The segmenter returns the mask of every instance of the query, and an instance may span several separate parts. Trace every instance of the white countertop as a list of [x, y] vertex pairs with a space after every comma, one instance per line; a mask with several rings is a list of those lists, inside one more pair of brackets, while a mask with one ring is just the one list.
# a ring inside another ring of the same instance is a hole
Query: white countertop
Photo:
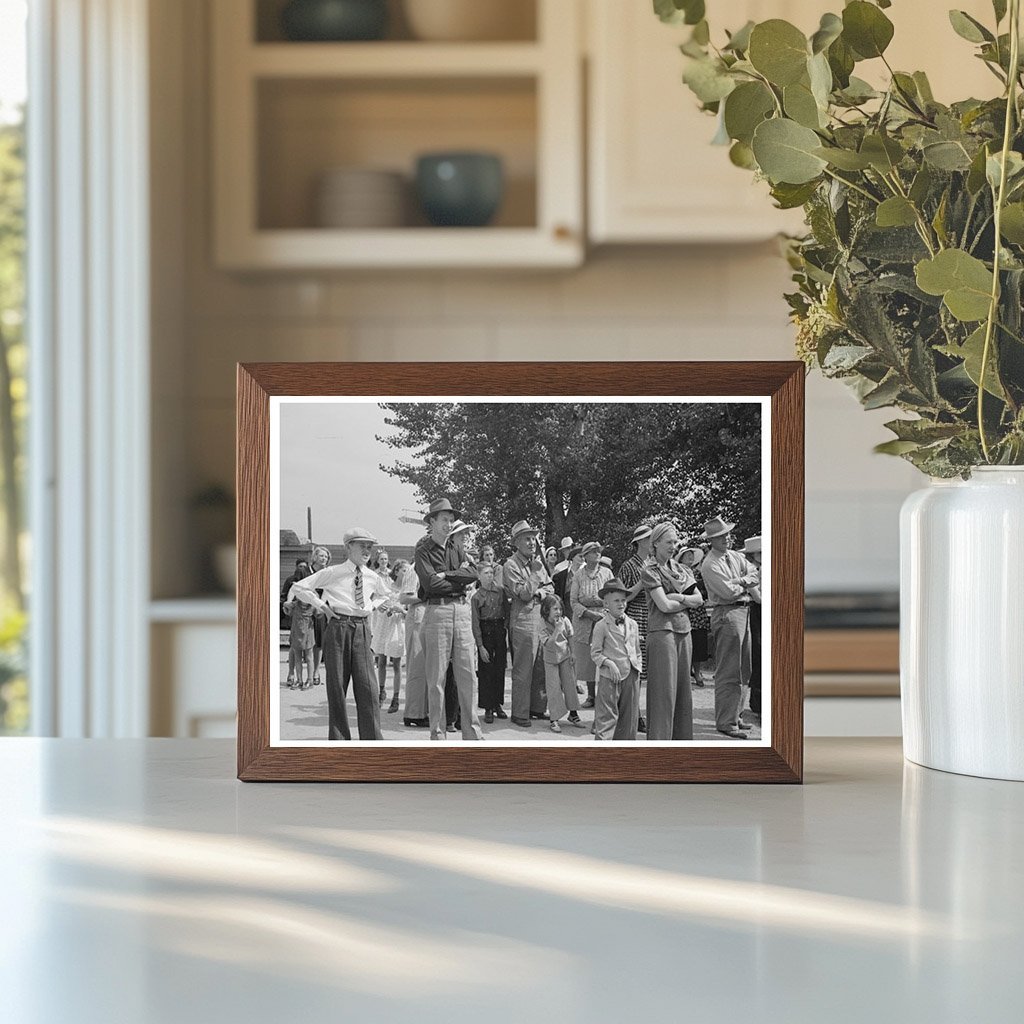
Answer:
[[806, 786], [243, 785], [234, 780], [234, 745], [229, 741], [0, 740], [0, 865], [4, 893], [0, 932], [0, 1017], [11, 1024], [294, 1022], [664, 1022], [995, 1022], [1021, 1019], [1020, 962], [1024, 938], [1024, 785], [945, 775], [903, 763], [895, 740], [808, 740]]

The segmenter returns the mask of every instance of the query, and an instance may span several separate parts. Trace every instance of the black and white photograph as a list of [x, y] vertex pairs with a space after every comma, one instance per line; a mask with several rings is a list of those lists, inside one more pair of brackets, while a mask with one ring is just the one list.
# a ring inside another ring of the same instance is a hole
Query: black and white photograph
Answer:
[[417, 743], [766, 745], [770, 743], [770, 523], [769, 402], [760, 398], [617, 399], [580, 397], [411, 399], [275, 397], [271, 403], [271, 537], [280, 541], [276, 561], [271, 551], [271, 743], [280, 746], [323, 746], [346, 742]]

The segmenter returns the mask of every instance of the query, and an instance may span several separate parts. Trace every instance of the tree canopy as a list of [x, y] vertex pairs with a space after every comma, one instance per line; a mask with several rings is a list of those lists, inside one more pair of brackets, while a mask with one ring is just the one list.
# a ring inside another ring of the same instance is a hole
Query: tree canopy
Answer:
[[448, 497], [477, 529], [479, 541], [493, 543], [500, 553], [509, 548], [509, 528], [522, 518], [537, 526], [546, 545], [555, 545], [567, 534], [579, 541], [596, 539], [611, 549], [616, 565], [628, 554], [630, 537], [638, 524], [668, 519], [676, 523], [684, 538], [697, 538], [707, 520], [718, 513], [737, 523], [741, 536], [761, 532], [761, 413], [759, 405], [742, 403], [456, 403], [381, 403], [390, 432], [377, 438], [401, 456], [381, 470], [415, 486], [423, 505], [438, 497]]

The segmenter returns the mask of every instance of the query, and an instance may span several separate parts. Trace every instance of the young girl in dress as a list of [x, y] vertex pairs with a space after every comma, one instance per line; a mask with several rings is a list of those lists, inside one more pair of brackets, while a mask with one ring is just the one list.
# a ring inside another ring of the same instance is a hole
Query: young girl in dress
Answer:
[[[398, 711], [401, 682], [401, 663], [404, 652], [404, 615], [389, 608], [373, 611], [371, 621], [371, 650], [375, 657], [378, 677], [380, 704], [384, 704], [387, 692], [386, 686], [387, 664], [391, 661], [394, 679], [394, 690], [389, 713]], [[380, 576], [394, 586], [394, 576], [389, 570], [389, 554], [383, 547], [377, 552], [375, 564], [371, 566]]]
[[559, 734], [562, 730], [558, 721], [568, 712], [568, 722], [577, 727], [583, 727], [578, 713], [579, 701], [575, 678], [575, 667], [572, 655], [573, 626], [570, 620], [564, 617], [561, 599], [555, 595], [548, 595], [542, 600], [541, 613], [543, 622], [542, 645], [550, 730]]
[[[289, 664], [295, 666], [295, 676], [289, 673], [288, 688], [305, 690], [313, 686], [314, 670], [314, 646], [315, 642], [313, 620], [314, 610], [311, 605], [292, 599], [291, 590], [284, 606], [285, 613], [291, 615]], [[295, 582], [312, 575], [307, 567], [303, 566], [296, 570]]]

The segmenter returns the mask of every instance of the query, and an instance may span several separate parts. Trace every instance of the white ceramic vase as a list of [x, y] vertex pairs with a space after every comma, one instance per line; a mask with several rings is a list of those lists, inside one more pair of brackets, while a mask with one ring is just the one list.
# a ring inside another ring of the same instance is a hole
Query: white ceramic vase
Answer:
[[901, 511], [901, 602], [900, 659], [904, 755], [922, 766], [963, 774], [1024, 781], [1024, 467], [979, 467], [968, 482], [939, 480], [909, 496]]

